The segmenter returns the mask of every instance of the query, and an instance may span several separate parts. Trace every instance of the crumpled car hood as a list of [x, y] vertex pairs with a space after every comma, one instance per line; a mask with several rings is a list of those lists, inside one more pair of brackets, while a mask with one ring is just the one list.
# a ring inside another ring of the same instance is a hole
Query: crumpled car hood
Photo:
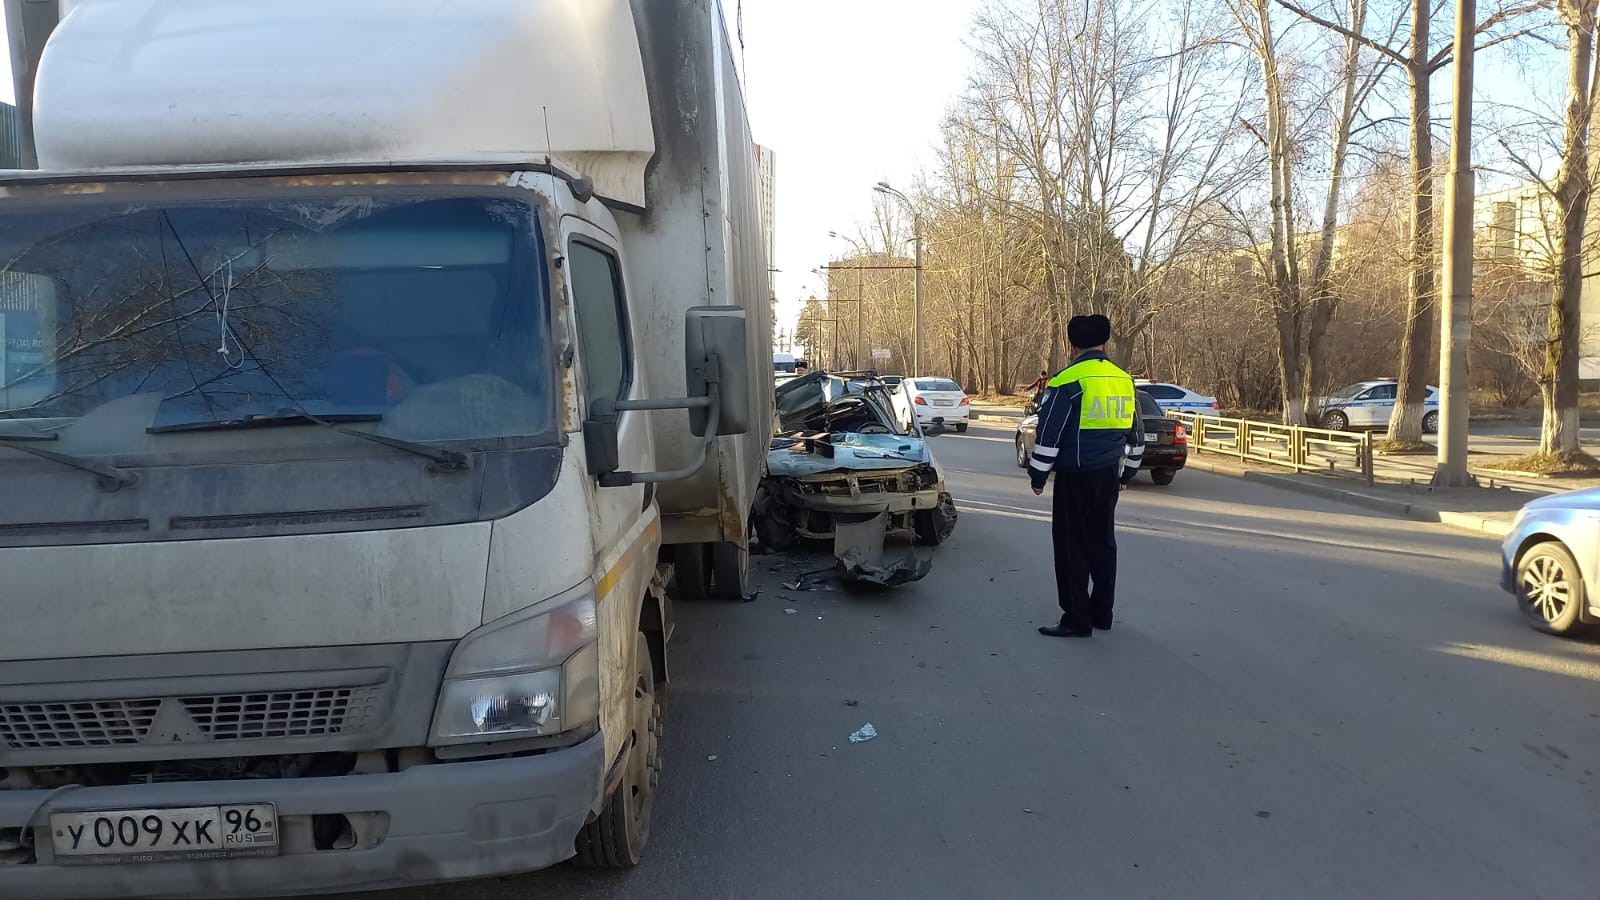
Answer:
[[914, 435], [868, 434], [839, 432], [828, 435], [828, 442], [833, 448], [833, 457], [807, 451], [804, 441], [794, 441], [783, 447], [784, 439], [778, 439], [768, 456], [768, 474], [777, 477], [795, 477], [839, 470], [890, 470], [901, 469], [931, 462], [932, 457], [924, 440]]

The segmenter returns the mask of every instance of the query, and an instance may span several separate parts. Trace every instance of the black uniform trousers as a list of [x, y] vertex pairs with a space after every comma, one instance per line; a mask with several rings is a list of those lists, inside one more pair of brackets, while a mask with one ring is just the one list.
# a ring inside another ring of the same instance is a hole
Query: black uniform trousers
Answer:
[[1121, 466], [1085, 471], [1056, 471], [1052, 513], [1052, 526], [1055, 568], [1062, 626], [1085, 630], [1095, 624], [1108, 628], [1112, 620], [1117, 563], [1117, 549], [1114, 530], [1116, 505], [1119, 497]]

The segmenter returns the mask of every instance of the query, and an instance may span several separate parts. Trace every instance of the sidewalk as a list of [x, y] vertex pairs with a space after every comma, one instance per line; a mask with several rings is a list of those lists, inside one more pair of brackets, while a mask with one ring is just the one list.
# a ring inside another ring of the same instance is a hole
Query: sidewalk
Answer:
[[1495, 487], [1436, 489], [1425, 483], [1399, 483], [1383, 480], [1371, 486], [1350, 478], [1312, 473], [1298, 473], [1267, 466], [1243, 465], [1231, 458], [1212, 453], [1190, 455], [1188, 468], [1264, 482], [1286, 489], [1349, 503], [1389, 515], [1451, 526], [1502, 538], [1509, 532], [1517, 511], [1532, 499], [1570, 488], [1541, 485], [1545, 490], [1535, 490], [1498, 483]]

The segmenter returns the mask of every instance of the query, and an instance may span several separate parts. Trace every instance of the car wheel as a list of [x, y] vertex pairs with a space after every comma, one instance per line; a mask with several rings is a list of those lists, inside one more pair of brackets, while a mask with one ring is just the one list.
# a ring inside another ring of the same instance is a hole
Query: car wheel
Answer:
[[1338, 411], [1333, 411], [1324, 416], [1323, 423], [1323, 427], [1328, 430], [1339, 431], [1344, 431], [1348, 429], [1349, 425], [1349, 421], [1348, 417], [1345, 413]]
[[1170, 485], [1175, 478], [1176, 470], [1169, 468], [1151, 469], [1151, 474], [1153, 482], [1158, 485]]
[[1438, 433], [1440, 416], [1438, 411], [1430, 411], [1425, 414], [1422, 421], [1422, 429], [1424, 433], [1430, 434], [1434, 434]]
[[1526, 551], [1518, 562], [1515, 582], [1518, 605], [1532, 628], [1551, 634], [1567, 634], [1579, 626], [1581, 613], [1586, 601], [1582, 575], [1574, 558], [1563, 544], [1552, 540], [1537, 545]]
[[959, 433], [966, 433], [968, 429], [968, 423], [961, 423], [955, 426], [955, 430]]
[[928, 546], [936, 546], [943, 543], [953, 532], [957, 519], [957, 511], [951, 493], [940, 493], [938, 506], [933, 509], [917, 511], [913, 516], [913, 524], [916, 544]]
[[1022, 437], [1019, 433], [1015, 440], [1016, 452], [1016, 459], [1018, 467], [1025, 469], [1029, 466], [1029, 454]]
[[640, 861], [650, 834], [654, 795], [661, 769], [658, 739], [662, 729], [662, 712], [648, 638], [641, 632], [636, 639], [636, 682], [629, 723], [630, 732], [621, 780], [598, 817], [579, 832], [575, 841], [576, 863], [585, 868], [616, 869], [632, 867]]

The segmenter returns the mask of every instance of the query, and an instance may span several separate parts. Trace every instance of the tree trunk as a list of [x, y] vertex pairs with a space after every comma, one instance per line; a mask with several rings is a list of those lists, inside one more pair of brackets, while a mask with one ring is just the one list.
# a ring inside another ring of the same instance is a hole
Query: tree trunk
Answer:
[[[1352, 38], [1346, 38], [1344, 63], [1341, 73], [1341, 100], [1338, 117], [1334, 123], [1329, 185], [1325, 196], [1321, 232], [1316, 256], [1312, 268], [1309, 324], [1306, 336], [1302, 395], [1307, 401], [1323, 391], [1325, 356], [1323, 342], [1336, 308], [1337, 298], [1332, 288], [1331, 274], [1334, 245], [1337, 238], [1338, 212], [1356, 103], [1361, 44]], [[1367, 0], [1350, 0], [1351, 30], [1358, 35], [1364, 31], [1367, 8]]]
[[1583, 244], [1590, 191], [1588, 143], [1591, 114], [1591, 69], [1596, 9], [1594, 0], [1563, 0], [1560, 8], [1568, 33], [1568, 94], [1562, 164], [1554, 192], [1560, 215], [1557, 225], [1557, 244], [1561, 254], [1551, 294], [1545, 362], [1541, 385], [1543, 416], [1540, 452], [1568, 455], [1580, 453], [1578, 397]]
[[1275, 42], [1266, 0], [1256, 0], [1257, 51], [1262, 70], [1266, 104], [1267, 147], [1271, 189], [1271, 228], [1267, 280], [1277, 334], [1280, 377], [1280, 396], [1284, 422], [1293, 425], [1305, 425], [1305, 400], [1301, 370], [1301, 333], [1302, 315], [1298, 260], [1294, 242], [1295, 234], [1293, 171], [1289, 118], [1281, 75], [1276, 65]]
[[1389, 439], [1405, 443], [1420, 443], [1434, 327], [1432, 318], [1435, 299], [1435, 267], [1433, 216], [1433, 170], [1429, 84], [1431, 0], [1413, 0], [1410, 58], [1406, 66], [1410, 90], [1410, 143], [1412, 196], [1410, 273], [1407, 302], [1407, 315], [1403, 332], [1397, 400], [1389, 423]]

